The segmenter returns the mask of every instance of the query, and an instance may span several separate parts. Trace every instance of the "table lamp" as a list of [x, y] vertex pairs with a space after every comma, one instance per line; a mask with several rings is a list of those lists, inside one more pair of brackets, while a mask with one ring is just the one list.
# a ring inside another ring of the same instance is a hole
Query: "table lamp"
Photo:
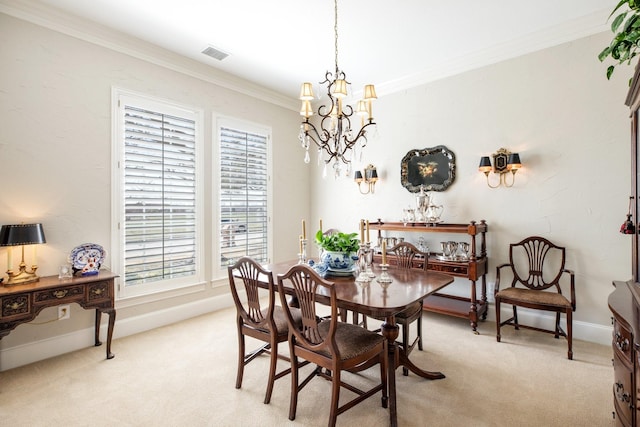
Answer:
[[19, 271], [15, 272], [12, 267], [11, 256], [11, 248], [8, 249], [7, 264], [7, 270], [8, 280], [4, 283], [7, 285], [13, 285], [38, 281], [39, 277], [36, 275], [37, 265], [34, 247], [34, 258], [32, 261], [31, 270], [28, 272], [24, 258], [24, 245], [42, 244], [46, 242], [42, 224], [38, 223], [36, 224], [3, 225], [0, 229], [0, 246], [22, 246], [22, 254], [21, 261], [19, 265]]

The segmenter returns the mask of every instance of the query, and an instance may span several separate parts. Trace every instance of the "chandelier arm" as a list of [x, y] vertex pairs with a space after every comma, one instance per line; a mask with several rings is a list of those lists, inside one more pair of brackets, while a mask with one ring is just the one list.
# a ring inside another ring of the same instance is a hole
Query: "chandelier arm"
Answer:
[[[315, 126], [315, 125], [307, 120], [305, 124], [309, 126], [309, 129], [305, 130], [305, 136], [307, 136], [315, 143], [317, 147], [321, 147], [326, 143], [325, 139], [324, 141]], [[315, 133], [315, 138], [314, 136]]]
[[375, 125], [375, 123], [371, 121], [370, 122], [364, 125], [359, 131], [354, 138], [350, 140], [345, 136], [345, 141], [349, 147], [351, 147], [361, 138], [363, 138], [365, 142], [362, 146], [363, 148], [365, 147], [368, 140], [366, 136], [366, 128], [370, 126], [371, 125]]
[[[354, 113], [353, 108], [351, 105], [348, 104], [343, 106], [343, 115], [346, 119], [347, 118], [351, 117]], [[350, 126], [350, 121], [349, 124]]]
[[323, 162], [328, 164], [335, 158], [339, 158], [346, 164], [348, 164], [344, 157], [344, 150], [340, 153], [331, 149], [331, 147], [329, 143], [330, 137], [325, 129], [323, 132], [328, 138], [324, 140], [313, 123], [306, 121], [305, 124], [309, 125], [309, 129], [305, 131], [305, 135], [309, 137], [314, 143], [317, 147], [325, 151], [329, 157], [328, 159]]
[[326, 149], [326, 145], [324, 148], [328, 155], [329, 153], [329, 158], [323, 162], [327, 163], [325, 164], [329, 164], [335, 157], [337, 160], [338, 156], [338, 153], [331, 153]]
[[321, 85], [322, 85], [326, 83], [332, 84], [333, 80], [334, 80], [333, 75], [334, 74], [330, 71], [326, 71], [325, 76], [325, 80], [321, 82], [318, 83]]

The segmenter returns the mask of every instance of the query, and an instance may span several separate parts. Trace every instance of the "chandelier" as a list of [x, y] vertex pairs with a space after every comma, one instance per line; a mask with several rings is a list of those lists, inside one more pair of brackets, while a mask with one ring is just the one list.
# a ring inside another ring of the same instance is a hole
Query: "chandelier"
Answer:
[[[310, 160], [309, 148], [312, 140], [318, 148], [318, 163], [324, 156], [325, 169], [323, 174], [326, 175], [326, 165], [333, 163], [335, 177], [340, 176], [345, 165], [345, 176], [351, 176], [351, 160], [355, 158], [356, 151], [365, 147], [367, 142], [367, 128], [375, 124], [372, 115], [372, 100], [377, 98], [374, 85], [368, 84], [364, 86], [363, 99], [358, 101], [355, 109], [344, 102], [348, 94], [347, 89], [351, 83], [346, 80], [346, 74], [338, 67], [338, 15], [337, 0], [335, 0], [334, 14], [335, 56], [335, 71], [326, 71], [325, 78], [319, 85], [327, 85], [326, 89], [329, 101], [326, 105], [322, 105], [316, 110], [319, 117], [319, 128], [310, 121], [310, 117], [314, 114], [311, 102], [314, 98], [313, 87], [308, 81], [302, 84], [300, 95], [302, 105], [300, 113], [304, 118], [301, 124], [299, 138], [302, 146], [305, 150], [304, 162], [309, 164]], [[360, 130], [354, 129], [352, 119], [353, 114], [360, 116]]]

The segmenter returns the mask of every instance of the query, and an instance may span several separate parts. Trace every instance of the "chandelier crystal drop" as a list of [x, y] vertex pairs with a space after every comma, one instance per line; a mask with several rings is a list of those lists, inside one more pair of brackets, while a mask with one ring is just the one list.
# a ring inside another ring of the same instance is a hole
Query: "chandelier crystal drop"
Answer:
[[[358, 101], [355, 109], [344, 102], [350, 83], [346, 78], [346, 74], [338, 67], [338, 15], [337, 0], [334, 0], [335, 72], [327, 71], [325, 75], [325, 80], [319, 83], [326, 86], [327, 93], [330, 104], [320, 106], [317, 110], [319, 125], [315, 125], [310, 120], [314, 113], [311, 102], [314, 98], [313, 85], [308, 82], [303, 83], [300, 92], [300, 99], [302, 103], [300, 115], [304, 117], [300, 127], [299, 140], [305, 152], [304, 163], [310, 163], [309, 150], [312, 141], [318, 148], [318, 161], [326, 152], [325, 165], [333, 163], [334, 174], [336, 178], [343, 173], [348, 177], [351, 173], [351, 161], [356, 160], [356, 148], [358, 148], [358, 157], [362, 156], [363, 149], [366, 145], [368, 127], [376, 125], [372, 115], [372, 101], [377, 98], [374, 85], [368, 84], [364, 86], [363, 99]], [[359, 130], [353, 128], [358, 123], [352, 123], [353, 114], [360, 116], [360, 125]]]

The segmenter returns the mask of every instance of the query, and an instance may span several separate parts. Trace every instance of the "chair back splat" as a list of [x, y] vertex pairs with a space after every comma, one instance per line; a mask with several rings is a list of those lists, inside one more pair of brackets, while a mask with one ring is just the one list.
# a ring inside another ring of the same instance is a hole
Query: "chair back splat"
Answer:
[[[517, 282], [521, 283], [530, 289], [543, 290], [552, 287], [556, 287], [556, 291], [562, 293], [558, 283], [561, 275], [563, 274], [565, 259], [565, 248], [557, 246], [546, 239], [542, 238], [528, 238], [518, 243], [510, 245], [510, 262], [514, 267], [514, 276], [512, 284]], [[516, 257], [519, 255], [519, 248], [525, 252], [528, 263], [528, 268], [523, 271], [519, 270]], [[549, 273], [553, 277], [544, 279]], [[552, 256], [557, 258], [555, 260], [551, 260]], [[549, 263], [544, 262], [549, 258]], [[555, 261], [555, 265], [550, 265]]]
[[[333, 285], [322, 280], [318, 280], [310, 275], [304, 270], [300, 270], [291, 274], [289, 278], [294, 290], [294, 294], [297, 299], [302, 318], [302, 329], [293, 328], [291, 332], [299, 343], [301, 343], [306, 347], [316, 350], [320, 350], [324, 346], [331, 347], [332, 342], [326, 343], [320, 332], [319, 325], [319, 317], [316, 311], [316, 297], [318, 293], [329, 294], [331, 301], [335, 301], [335, 289]], [[331, 324], [327, 334], [334, 335], [338, 318], [336, 304], [331, 304], [331, 315], [323, 319]], [[337, 350], [334, 348], [329, 348], [332, 352]]]

